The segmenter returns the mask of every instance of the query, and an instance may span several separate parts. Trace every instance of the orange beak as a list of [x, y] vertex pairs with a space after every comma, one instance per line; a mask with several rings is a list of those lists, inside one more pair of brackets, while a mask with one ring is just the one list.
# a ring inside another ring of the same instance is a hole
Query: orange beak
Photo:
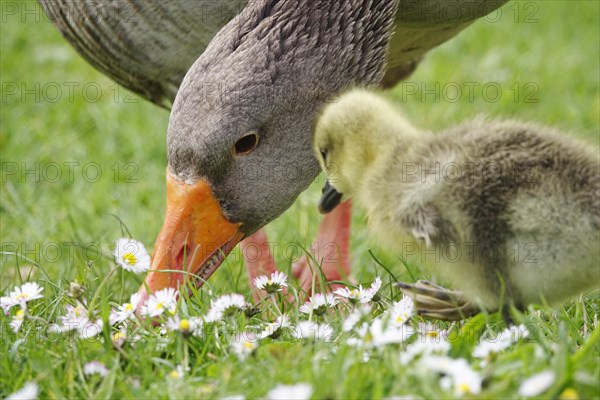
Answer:
[[177, 288], [188, 276], [196, 281], [197, 287], [201, 287], [220, 265], [224, 259], [244, 236], [240, 228], [242, 224], [229, 222], [224, 216], [217, 200], [212, 193], [210, 184], [202, 179], [191, 184], [176, 180], [167, 170], [167, 200], [165, 220], [155, 244], [152, 266], [139, 292], [141, 296], [140, 305], [144, 304], [150, 294], [165, 288]]

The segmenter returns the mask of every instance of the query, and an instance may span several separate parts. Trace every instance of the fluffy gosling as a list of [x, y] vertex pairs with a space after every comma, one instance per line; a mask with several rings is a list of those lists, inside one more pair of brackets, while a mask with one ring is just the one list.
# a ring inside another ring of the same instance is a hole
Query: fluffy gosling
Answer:
[[384, 246], [397, 250], [404, 256], [430, 268], [430, 272], [461, 292], [454, 292], [422, 280], [413, 285], [399, 284], [404, 291], [414, 297], [421, 314], [447, 320], [461, 319], [485, 309], [493, 313], [507, 303], [521, 309], [532, 303], [556, 303], [600, 285], [600, 149], [550, 128], [517, 121], [490, 121], [480, 118], [436, 134], [416, 129], [389, 103], [381, 97], [365, 90], [353, 90], [325, 108], [317, 121], [314, 140], [315, 153], [328, 179], [319, 207], [322, 212], [329, 212], [339, 203], [349, 198], [366, 210], [369, 227]]

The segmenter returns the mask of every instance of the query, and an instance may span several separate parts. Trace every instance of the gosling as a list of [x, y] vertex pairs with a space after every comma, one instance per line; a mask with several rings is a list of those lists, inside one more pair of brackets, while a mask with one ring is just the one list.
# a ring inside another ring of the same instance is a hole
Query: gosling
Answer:
[[449, 320], [463, 319], [484, 310], [494, 312], [508, 305], [521, 309], [532, 303], [555, 304], [600, 285], [600, 153], [597, 147], [576, 140], [551, 128], [517, 121], [493, 121], [479, 118], [436, 134], [417, 129], [382, 97], [363, 89], [349, 92], [323, 110], [315, 126], [314, 151], [328, 179], [318, 206], [322, 213], [329, 212], [339, 203], [349, 198], [366, 210], [369, 227], [382, 244], [427, 267], [433, 276], [449, 284], [459, 291], [450, 291], [427, 281], [419, 281], [415, 284], [398, 283], [404, 292], [414, 298], [417, 308], [422, 315]]

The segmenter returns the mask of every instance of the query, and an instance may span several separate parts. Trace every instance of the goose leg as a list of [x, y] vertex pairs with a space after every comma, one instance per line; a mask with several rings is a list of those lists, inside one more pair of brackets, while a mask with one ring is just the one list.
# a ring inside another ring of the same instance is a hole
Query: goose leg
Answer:
[[[315, 243], [310, 250], [314, 258], [320, 265], [326, 282], [345, 280], [350, 279], [351, 267], [349, 252], [349, 245], [352, 203], [350, 200], [338, 205], [333, 211], [323, 217]], [[309, 294], [312, 286], [313, 275], [321, 273], [314, 264], [312, 258], [304, 255], [301, 259], [292, 265], [292, 273], [299, 281], [302, 288]], [[318, 274], [316, 278], [317, 286], [320, 281]], [[332, 289], [339, 285], [331, 284]]]
[[397, 285], [405, 295], [413, 299], [418, 314], [427, 317], [449, 321], [455, 321], [465, 319], [480, 312], [480, 309], [466, 300], [461, 292], [449, 290], [425, 280], [420, 280], [415, 283], [411, 284], [400, 282]]
[[[278, 270], [278, 269], [273, 256], [270, 250], [270, 245], [264, 229], [261, 229], [256, 232], [242, 241], [240, 244], [242, 254], [249, 276], [250, 284], [252, 287], [255, 278], [262, 275], [269, 275]], [[257, 292], [255, 292], [255, 300], [260, 300]]]

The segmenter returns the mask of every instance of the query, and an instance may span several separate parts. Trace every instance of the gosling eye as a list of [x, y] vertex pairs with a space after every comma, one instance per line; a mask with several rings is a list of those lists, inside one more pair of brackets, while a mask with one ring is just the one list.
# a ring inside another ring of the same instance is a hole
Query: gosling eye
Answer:
[[235, 155], [243, 156], [248, 154], [255, 150], [259, 142], [259, 138], [258, 133], [254, 132], [240, 138], [235, 144], [234, 147], [234, 151]]
[[321, 148], [320, 151], [320, 153], [322, 157], [325, 162], [327, 161], [327, 156], [328, 152], [327, 149], [323, 148]]

